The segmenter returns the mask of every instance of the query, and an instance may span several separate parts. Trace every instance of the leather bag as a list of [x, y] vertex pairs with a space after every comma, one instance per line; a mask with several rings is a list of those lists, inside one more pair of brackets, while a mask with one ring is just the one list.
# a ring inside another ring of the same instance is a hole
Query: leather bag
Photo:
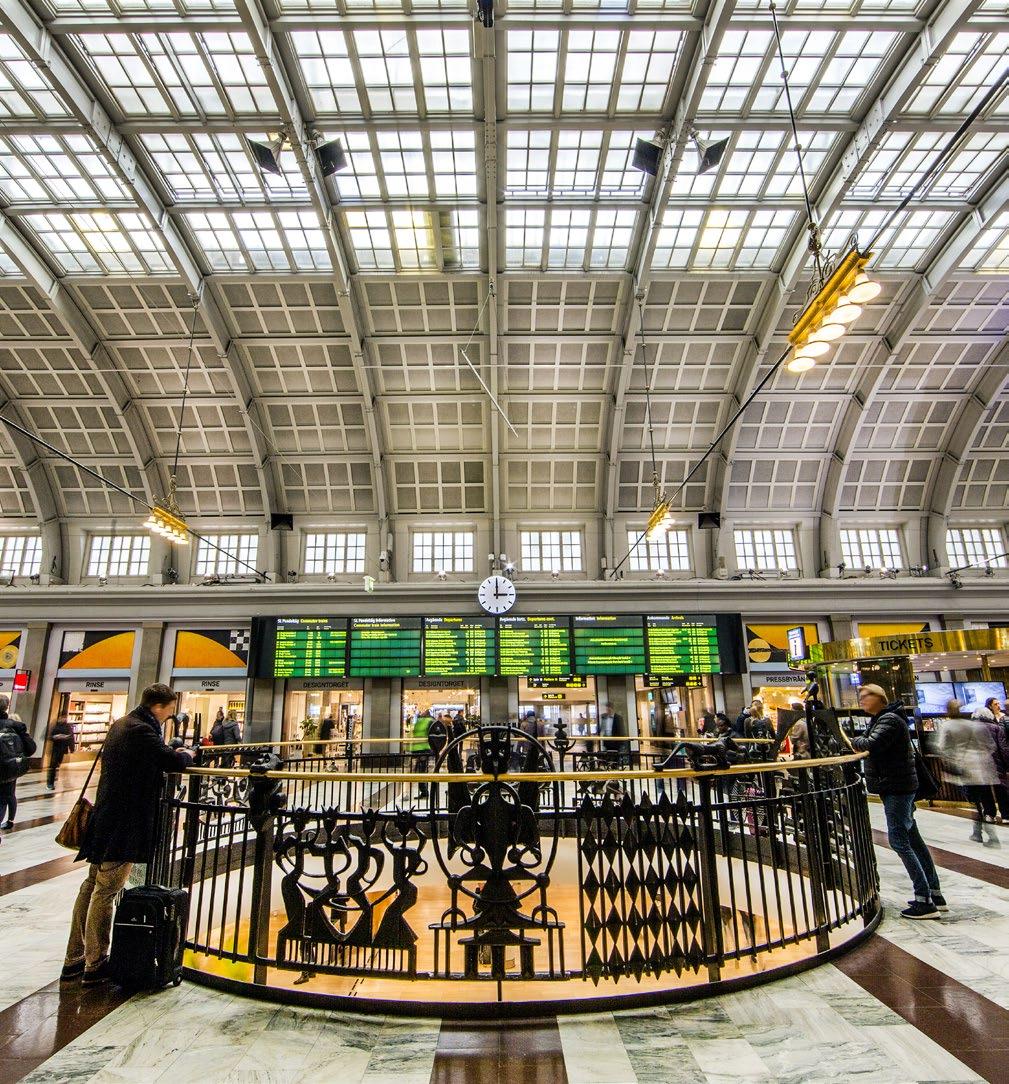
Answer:
[[100, 748], [91, 767], [81, 792], [55, 839], [56, 844], [71, 850], [79, 851], [84, 843], [88, 826], [93, 814], [93, 803], [85, 796], [102, 752]]

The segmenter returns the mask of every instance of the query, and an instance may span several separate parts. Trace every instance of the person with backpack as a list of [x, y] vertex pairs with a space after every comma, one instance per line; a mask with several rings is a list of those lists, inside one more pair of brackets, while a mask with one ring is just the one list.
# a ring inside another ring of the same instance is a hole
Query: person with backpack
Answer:
[[18, 718], [8, 716], [9, 698], [0, 695], [0, 829], [12, 830], [17, 808], [16, 786], [19, 778], [28, 770], [30, 757], [34, 755], [37, 747], [35, 741], [28, 733], [26, 726]]
[[[214, 746], [227, 746], [241, 744], [242, 737], [241, 728], [233, 711], [229, 712], [226, 718], [220, 710], [211, 732], [210, 737]], [[235, 762], [234, 756], [221, 756], [220, 761], [220, 767], [232, 767]]]
[[50, 754], [47, 777], [47, 790], [55, 791], [58, 772], [64, 758], [75, 751], [76, 745], [73, 727], [66, 717], [56, 719], [49, 732]]

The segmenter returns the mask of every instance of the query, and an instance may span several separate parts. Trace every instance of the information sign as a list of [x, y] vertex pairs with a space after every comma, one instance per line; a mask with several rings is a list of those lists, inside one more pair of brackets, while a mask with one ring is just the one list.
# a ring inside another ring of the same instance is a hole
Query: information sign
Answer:
[[641, 617], [633, 615], [609, 615], [579, 616], [573, 617], [575, 670], [579, 674], [633, 674], [646, 672], [644, 636]]
[[503, 616], [499, 618], [498, 641], [498, 673], [503, 676], [552, 676], [565, 677], [572, 673], [570, 618], [561, 616]]
[[656, 675], [714, 673], [720, 671], [720, 661], [716, 620], [713, 615], [688, 616], [678, 615], [663, 615], [646, 617], [648, 672]]
[[349, 674], [358, 677], [391, 676], [419, 676], [421, 672], [421, 655], [422, 621], [420, 617], [410, 618], [363, 617], [350, 619], [350, 653]]
[[303, 618], [276, 618], [273, 676], [279, 678], [325, 677], [345, 677], [347, 672], [347, 622], [346, 618], [307, 617]]
[[495, 619], [488, 616], [474, 617], [441, 617], [424, 619], [423, 640], [423, 673], [430, 676], [491, 675], [495, 672], [496, 652]]

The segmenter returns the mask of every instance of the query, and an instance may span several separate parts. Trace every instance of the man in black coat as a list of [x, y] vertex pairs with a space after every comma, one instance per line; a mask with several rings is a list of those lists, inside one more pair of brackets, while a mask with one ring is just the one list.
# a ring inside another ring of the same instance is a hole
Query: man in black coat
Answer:
[[913, 884], [915, 898], [900, 915], [910, 919], [935, 919], [948, 908], [941, 891], [937, 872], [928, 848], [921, 836], [914, 817], [918, 780], [907, 720], [899, 703], [889, 703], [886, 693], [879, 685], [869, 684], [859, 689], [859, 704], [871, 717], [865, 733], [850, 740], [853, 749], [869, 753], [864, 766], [867, 791], [879, 795], [884, 809], [890, 846], [901, 859]]
[[19, 718], [8, 716], [9, 699], [5, 696], [0, 696], [0, 729], [13, 736], [3, 747], [13, 749], [18, 760], [8, 764], [0, 760], [0, 827], [7, 830], [12, 829], [17, 809], [16, 788], [19, 774], [27, 770], [27, 760], [35, 754], [37, 746], [35, 742]]
[[101, 752], [101, 771], [94, 808], [78, 859], [90, 861], [89, 871], [75, 903], [62, 977], [65, 981], [82, 976], [84, 985], [96, 985], [108, 979], [107, 964], [115, 899], [124, 886], [134, 862], [150, 862], [154, 846], [157, 810], [165, 772], [181, 772], [194, 760], [190, 750], [169, 748], [163, 740], [162, 725], [174, 712], [177, 696], [166, 684], [154, 684], [143, 691], [140, 704], [110, 727]]

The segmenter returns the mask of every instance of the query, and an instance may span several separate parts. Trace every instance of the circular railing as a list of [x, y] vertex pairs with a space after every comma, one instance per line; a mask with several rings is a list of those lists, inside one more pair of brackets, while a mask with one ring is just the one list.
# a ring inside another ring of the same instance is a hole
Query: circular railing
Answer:
[[739, 764], [714, 771], [675, 767], [682, 748], [573, 751], [503, 725], [434, 737], [431, 752], [351, 755], [355, 770], [331, 770], [334, 759], [346, 763], [347, 752], [282, 758], [261, 746], [214, 751], [231, 766], [202, 765], [171, 779], [161, 806], [159, 845], [147, 879], [190, 890], [186, 969], [190, 978], [274, 998], [365, 1009], [446, 1015], [573, 1010], [694, 997], [811, 965], [860, 940], [880, 919], [878, 883], [859, 754], [802, 761]]

